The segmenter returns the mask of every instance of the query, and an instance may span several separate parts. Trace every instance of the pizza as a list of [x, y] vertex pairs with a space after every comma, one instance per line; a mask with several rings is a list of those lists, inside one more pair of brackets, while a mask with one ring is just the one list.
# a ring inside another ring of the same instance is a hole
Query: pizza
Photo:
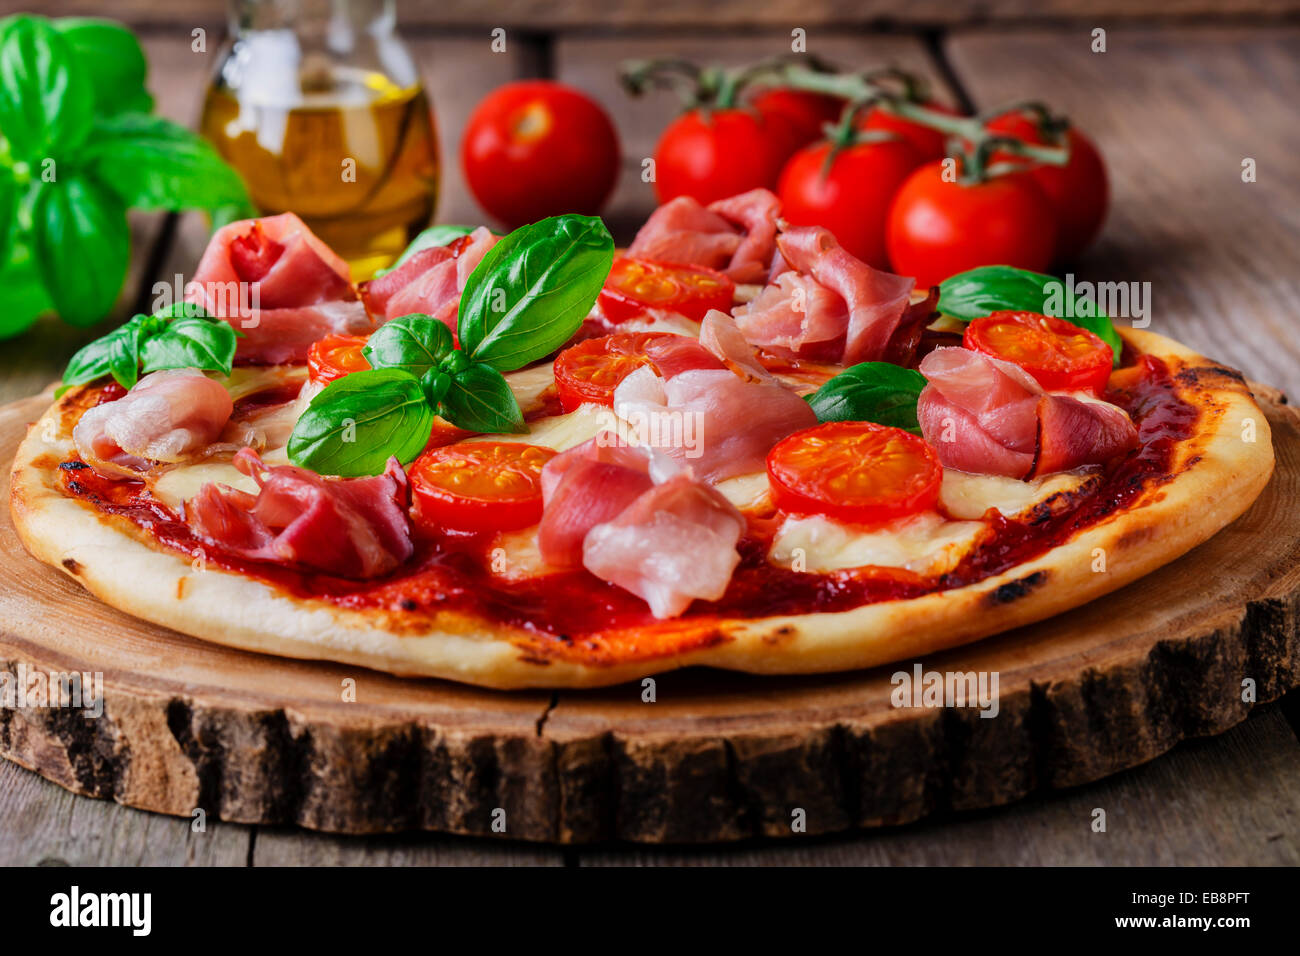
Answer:
[[681, 197], [655, 210], [628, 248], [619, 251], [599, 218], [561, 215], [499, 237], [483, 227], [435, 227], [416, 240], [393, 268], [364, 283], [292, 213], [234, 223], [216, 231], [181, 301], [134, 319], [74, 356], [62, 388], [17, 450], [10, 509], [26, 548], [122, 612], [233, 648], [502, 688], [603, 686], [693, 664], [768, 674], [832, 672], [915, 658], [1059, 614], [1140, 578], [1204, 541], [1244, 512], [1267, 484], [1274, 463], [1267, 421], [1241, 375], [1167, 338], [1092, 314], [1061, 316], [1024, 292], [1051, 280], [998, 267], [926, 289], [853, 258], [825, 228], [788, 226], [772, 193], [760, 189], [707, 206]]

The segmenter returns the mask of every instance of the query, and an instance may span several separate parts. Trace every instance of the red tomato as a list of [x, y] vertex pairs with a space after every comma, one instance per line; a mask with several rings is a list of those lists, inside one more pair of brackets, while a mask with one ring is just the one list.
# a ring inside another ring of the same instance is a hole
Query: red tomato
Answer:
[[[1100, 230], [1106, 214], [1109, 196], [1108, 178], [1102, 157], [1093, 143], [1073, 126], [1066, 133], [1071, 156], [1066, 165], [1061, 167], [1042, 164], [1034, 166], [1029, 173], [1052, 203], [1056, 211], [1058, 229], [1054, 259], [1058, 262], [1070, 261], [1090, 244]], [[1036, 124], [1024, 113], [1009, 113], [990, 122], [988, 128], [1034, 144], [1043, 144], [1043, 139]], [[1013, 158], [1008, 154], [997, 154], [994, 159]]]
[[785, 118], [791, 138], [787, 157], [801, 148], [822, 138], [824, 125], [838, 121], [846, 102], [837, 96], [780, 88], [762, 91], [753, 100], [753, 107], [766, 116], [779, 115]]
[[671, 337], [669, 332], [630, 332], [589, 339], [562, 351], [554, 361], [554, 375], [557, 392], [563, 410], [568, 413], [584, 403], [594, 403], [612, 407], [614, 391], [626, 376], [639, 367], [653, 363], [645, 351], [646, 344], [655, 339]]
[[662, 133], [655, 152], [656, 193], [661, 204], [684, 194], [706, 204], [759, 187], [774, 189], [793, 136], [789, 121], [779, 113], [764, 115], [753, 109], [725, 108], [706, 111], [692, 110], [675, 119]]
[[920, 166], [904, 183], [895, 198], [888, 219], [886, 244], [893, 272], [914, 277], [923, 289], [952, 275], [981, 265], [1002, 264], [1043, 273], [1051, 263], [1056, 227], [1052, 205], [1033, 180], [1022, 172], [1001, 176], [969, 186], [943, 179], [944, 160]]
[[699, 322], [711, 309], [730, 310], [735, 292], [735, 283], [724, 274], [699, 266], [663, 264], [630, 257], [617, 257], [598, 299], [605, 318], [615, 323], [636, 317], [651, 308], [673, 311]]
[[964, 347], [1008, 361], [1022, 368], [1047, 390], [1085, 390], [1099, 395], [1106, 387], [1113, 364], [1113, 355], [1110, 346], [1094, 334], [1063, 319], [1030, 312], [999, 311], [969, 322], [963, 337]]
[[794, 433], [776, 444], [767, 457], [767, 469], [775, 503], [780, 510], [796, 514], [821, 514], [852, 523], [875, 524], [927, 509], [937, 502], [943, 471], [936, 453], [922, 438], [902, 430], [870, 422], [835, 421]]
[[231, 267], [242, 282], [257, 282], [265, 276], [284, 251], [284, 245], [267, 236], [258, 222], [254, 221], [246, 233], [236, 237], [230, 242], [229, 253]]
[[468, 184], [482, 207], [512, 229], [560, 213], [595, 214], [611, 193], [621, 164], [618, 137], [608, 116], [597, 103], [578, 90], [547, 80], [508, 83], [487, 96], [469, 117], [462, 144], [462, 162]]
[[779, 187], [784, 217], [794, 225], [818, 225], [829, 229], [844, 248], [861, 260], [878, 269], [889, 269], [885, 243], [886, 224], [891, 203], [898, 189], [911, 172], [922, 164], [921, 156], [903, 139], [853, 145], [839, 151], [828, 170], [826, 164], [833, 144], [824, 142], [807, 147], [795, 154], [783, 171]]
[[[898, 116], [879, 107], [874, 107], [868, 111], [859, 128], [865, 130], [878, 130], [894, 133], [909, 142], [925, 162], [941, 159], [946, 155], [946, 134], [942, 132]], [[950, 115], [961, 115], [958, 110], [939, 102], [927, 102], [920, 105], [932, 110]]]
[[426, 450], [411, 467], [409, 471], [417, 521], [433, 529], [450, 528], [467, 531], [500, 531], [524, 528], [540, 521], [543, 505], [540, 477], [543, 466], [558, 453], [547, 447], [516, 442], [477, 441], [459, 443]]
[[362, 353], [369, 336], [330, 334], [310, 345], [307, 362], [310, 380], [317, 384], [324, 385], [357, 371], [365, 370], [372, 367]]

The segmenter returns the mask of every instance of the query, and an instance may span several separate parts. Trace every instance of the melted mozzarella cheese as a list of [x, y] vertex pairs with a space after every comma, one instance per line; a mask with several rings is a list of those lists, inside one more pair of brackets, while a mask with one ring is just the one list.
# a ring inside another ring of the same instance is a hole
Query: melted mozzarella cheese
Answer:
[[949, 521], [932, 510], [891, 522], [878, 528], [868, 529], [843, 524], [823, 516], [787, 517], [776, 534], [768, 558], [777, 565], [812, 572], [824, 572], [871, 566], [901, 568], [919, 573], [938, 574], [950, 570], [975, 545], [987, 528], [979, 521]]
[[757, 510], [767, 503], [770, 487], [766, 471], [738, 476], [718, 482], [715, 487], [734, 505], [741, 510]]
[[210, 376], [223, 385], [234, 401], [269, 388], [277, 388], [288, 384], [305, 382], [308, 370], [303, 366], [285, 366], [236, 366], [228, 377], [213, 372]]
[[542, 558], [538, 541], [538, 526], [533, 526], [522, 530], [498, 533], [493, 540], [493, 544], [487, 555], [488, 568], [493, 575], [508, 581], [517, 581], [552, 573], [557, 571]]
[[548, 392], [553, 388], [553, 366], [550, 362], [506, 374], [505, 378], [514, 395], [521, 410], [526, 414], [542, 405]]
[[563, 451], [587, 441], [603, 430], [617, 430], [619, 421], [609, 407], [587, 403], [569, 413], [541, 418], [528, 423], [528, 431], [522, 434], [498, 435], [481, 435], [466, 439], [466, 441], [514, 441], [545, 446], [558, 451]]
[[949, 516], [958, 519], [977, 519], [992, 507], [1008, 518], [1021, 515], [1040, 503], [1061, 492], [1070, 492], [1098, 479], [1096, 475], [1061, 473], [1025, 481], [1001, 476], [973, 474], [945, 468], [939, 499], [940, 505]]
[[194, 497], [205, 483], [216, 481], [256, 495], [258, 489], [255, 481], [237, 470], [230, 461], [213, 461], [180, 465], [150, 477], [150, 489], [153, 495], [174, 511], [178, 511], [182, 503]]

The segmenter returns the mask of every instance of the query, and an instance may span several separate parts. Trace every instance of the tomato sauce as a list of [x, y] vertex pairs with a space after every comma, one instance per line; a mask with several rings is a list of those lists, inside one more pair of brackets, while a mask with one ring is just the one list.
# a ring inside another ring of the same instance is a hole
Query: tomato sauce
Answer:
[[1036, 511], [1023, 518], [993, 517], [990, 535], [946, 575], [922, 576], [900, 569], [864, 568], [821, 574], [794, 571], [770, 565], [766, 558], [776, 521], [754, 516], [740, 545], [741, 559], [724, 598], [715, 602], [696, 601], [680, 619], [658, 622], [639, 598], [580, 569], [513, 582], [492, 573], [490, 556], [497, 539], [492, 534], [443, 531], [417, 539], [416, 553], [408, 564], [388, 578], [362, 582], [249, 561], [199, 541], [180, 517], [151, 496], [143, 482], [102, 478], [76, 459], [60, 465], [66, 490], [105, 513], [124, 517], [166, 546], [191, 557], [202, 553], [207, 563], [260, 580], [299, 597], [323, 599], [340, 607], [389, 612], [395, 630], [416, 632], [438, 612], [453, 610], [533, 633], [530, 648], [552, 649], [556, 655], [625, 660], [642, 655], [672, 653], [716, 635], [718, 619], [848, 610], [878, 601], [905, 599], [972, 584], [1041, 555], [1168, 480], [1177, 444], [1191, 436], [1200, 411], [1177, 396], [1169, 369], [1157, 358], [1142, 356], [1130, 384], [1107, 392], [1106, 399], [1126, 409], [1138, 426], [1142, 446], [1114, 466], [1094, 490], [1061, 512]]

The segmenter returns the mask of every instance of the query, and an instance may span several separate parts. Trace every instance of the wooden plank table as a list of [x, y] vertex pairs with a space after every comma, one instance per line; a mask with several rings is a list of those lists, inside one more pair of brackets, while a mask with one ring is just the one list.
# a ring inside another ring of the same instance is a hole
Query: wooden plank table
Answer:
[[[1293, 105], [1300, 88], [1300, 29], [1286, 24], [1256, 28], [1115, 26], [1103, 55], [1088, 50], [1092, 22], [1032, 29], [964, 29], [878, 35], [836, 27], [810, 28], [809, 50], [847, 66], [895, 63], [927, 74], [948, 98], [982, 107], [1029, 93], [1069, 113], [1099, 142], [1111, 167], [1113, 212], [1098, 247], [1074, 268], [1080, 279], [1151, 281], [1153, 327], [1238, 366], [1252, 376], [1300, 395], [1300, 272], [1300, 186], [1295, 159], [1300, 138]], [[75, 796], [11, 764], [0, 762], [0, 863], [305, 865], [936, 864], [1300, 864], [1300, 691], [1220, 737], [1187, 743], [1151, 764], [1069, 792], [1044, 794], [1012, 807], [842, 837], [690, 849], [622, 847], [567, 849], [430, 835], [354, 838], [208, 822], [206, 827]], [[463, 27], [453, 36], [412, 30], [411, 43], [437, 103], [447, 179], [439, 219], [476, 222], [482, 216], [460, 183], [457, 136], [471, 107], [485, 91], [512, 77], [551, 75], [586, 87], [609, 107], [621, 128], [627, 165], [608, 217], [624, 239], [654, 202], [637, 174], [672, 106], [669, 96], [631, 104], [617, 91], [612, 68], [624, 57], [672, 53], [735, 63], [788, 49], [788, 29], [613, 35], [572, 32], [514, 34], [508, 55], [493, 54], [465, 5], [450, 4], [447, 16]], [[153, 280], [191, 271], [207, 235], [201, 219], [144, 218], [135, 224], [136, 254], [120, 315], [146, 300]], [[192, 54], [186, 28], [143, 27], [161, 112], [192, 123], [213, 54]], [[58, 376], [69, 354], [91, 336], [43, 319], [30, 333], [0, 349], [0, 402], [24, 397]], [[809, 5], [809, 23], [853, 20], [847, 6]], [[201, 0], [178, 4], [186, 23], [214, 20], [220, 13]], [[1241, 182], [1241, 160], [1257, 160], [1258, 182]], [[1095, 808], [1107, 810], [1108, 831], [1094, 834], [1090, 825]], [[924, 24], [962, 20], [934, 5]], [[548, 29], [568, 22], [561, 13], [539, 22]], [[1051, 10], [1077, 16], [1076, 7], [1061, 0]]]

